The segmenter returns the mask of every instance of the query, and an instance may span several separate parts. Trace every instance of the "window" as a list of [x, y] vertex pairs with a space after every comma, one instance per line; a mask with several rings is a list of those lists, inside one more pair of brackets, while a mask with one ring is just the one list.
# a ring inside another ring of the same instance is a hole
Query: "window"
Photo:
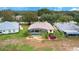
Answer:
[[2, 31], [5, 32], [5, 30]]
[[30, 32], [34, 32], [34, 30], [30, 30]]
[[52, 30], [49, 31], [52, 32]]
[[2, 30], [0, 30], [0, 33], [2, 33]]
[[39, 30], [35, 30], [35, 32], [39, 32]]
[[8, 31], [11, 32], [11, 30]]

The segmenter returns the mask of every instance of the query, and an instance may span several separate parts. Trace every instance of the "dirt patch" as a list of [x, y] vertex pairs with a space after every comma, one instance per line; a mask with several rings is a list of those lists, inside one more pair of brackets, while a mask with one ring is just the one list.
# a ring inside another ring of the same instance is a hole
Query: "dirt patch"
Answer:
[[[63, 51], [65, 50], [66, 51], [72, 50], [74, 46], [77, 46], [74, 44], [77, 44], [76, 40], [74, 43], [74, 40], [62, 40], [58, 41], [60, 40], [56, 41], [58, 40], [54, 41], [48, 41], [48, 40], [44, 42], [40, 42], [34, 39], [31, 40], [30, 38], [29, 40], [23, 41], [26, 42], [28, 44], [29, 44], [35, 47], [36, 48], [40, 48], [38, 49], [46, 47], [49, 48], [51, 48], [56, 50]], [[78, 41], [78, 43], [79, 43], [79, 42]]]
[[1, 40], [0, 43], [0, 47], [3, 46], [11, 44], [17, 45], [15, 44], [23, 44], [22, 40], [23, 41], [24, 40], [12, 39], [9, 39], [5, 40]]
[[[0, 47], [2, 47], [6, 45], [11, 44], [17, 45], [20, 44], [18, 45], [22, 44], [26, 44], [27, 46], [27, 44], [33, 46], [36, 51], [42, 51], [46, 49], [46, 50], [50, 50], [63, 51], [68, 51], [77, 50], [77, 49], [73, 47], [79, 47], [79, 39], [74, 40], [68, 39], [70, 40], [66, 39], [68, 40], [62, 40], [50, 41], [46, 39], [41, 38], [40, 37], [38, 41], [36, 38], [27, 38], [29, 39], [25, 38], [27, 39], [12, 39], [4, 40], [0, 40]], [[41, 39], [41, 40], [40, 41], [40, 39]]]

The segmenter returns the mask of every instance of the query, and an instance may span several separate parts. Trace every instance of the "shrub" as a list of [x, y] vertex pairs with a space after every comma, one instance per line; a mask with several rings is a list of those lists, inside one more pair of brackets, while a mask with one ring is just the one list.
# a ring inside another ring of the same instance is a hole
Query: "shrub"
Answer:
[[64, 38], [65, 36], [63, 32], [56, 30], [56, 32], [55, 30], [53, 34], [57, 37], [60, 38]]
[[41, 35], [42, 37], [47, 39], [49, 34], [47, 33], [49, 32], [42, 32]]
[[28, 31], [24, 31], [23, 33], [23, 37], [26, 37], [30, 35]]

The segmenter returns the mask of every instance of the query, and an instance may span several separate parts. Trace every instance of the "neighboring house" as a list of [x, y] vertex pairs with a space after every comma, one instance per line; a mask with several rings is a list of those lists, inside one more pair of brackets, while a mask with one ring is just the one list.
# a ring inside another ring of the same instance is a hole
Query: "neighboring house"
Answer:
[[58, 29], [59, 31], [63, 31], [64, 33], [65, 34], [71, 36], [79, 35], [79, 26], [72, 23], [55, 23], [55, 25]]
[[5, 17], [0, 17], [0, 21], [3, 21], [1, 20]]
[[53, 32], [54, 28], [53, 27], [50, 23], [46, 22], [37, 22], [33, 23], [33, 24], [29, 26], [28, 31], [32, 34], [41, 34], [41, 32], [45, 32], [43, 31], [48, 32]]
[[13, 19], [19, 20], [22, 20], [23, 16], [22, 15], [16, 15], [18, 16], [13, 16], [12, 15]]
[[38, 21], [41, 17], [42, 16], [38, 16]]
[[16, 20], [22, 20], [23, 15], [22, 17], [22, 15], [18, 15], [14, 18], [16, 18]]
[[19, 23], [15, 22], [9, 22], [7, 21], [5, 22], [0, 23], [0, 34], [4, 34], [13, 33], [19, 32], [19, 26], [20, 28]]

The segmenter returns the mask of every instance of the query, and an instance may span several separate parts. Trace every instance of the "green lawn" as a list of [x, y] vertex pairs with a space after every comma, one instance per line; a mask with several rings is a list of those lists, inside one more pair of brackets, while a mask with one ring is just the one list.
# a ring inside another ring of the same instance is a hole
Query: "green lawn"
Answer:
[[28, 26], [24, 25], [22, 25], [23, 29], [24, 30], [20, 30], [18, 33], [10, 34], [4, 34], [2, 35], [1, 33], [0, 38], [0, 40], [12, 39], [16, 38], [15, 39], [23, 38], [28, 36], [28, 34], [27, 30]]
[[0, 46], [0, 51], [33, 51], [34, 49], [35, 48], [29, 45], [21, 44], [13, 45], [15, 44], [8, 44], [8, 45], [1, 47]]

